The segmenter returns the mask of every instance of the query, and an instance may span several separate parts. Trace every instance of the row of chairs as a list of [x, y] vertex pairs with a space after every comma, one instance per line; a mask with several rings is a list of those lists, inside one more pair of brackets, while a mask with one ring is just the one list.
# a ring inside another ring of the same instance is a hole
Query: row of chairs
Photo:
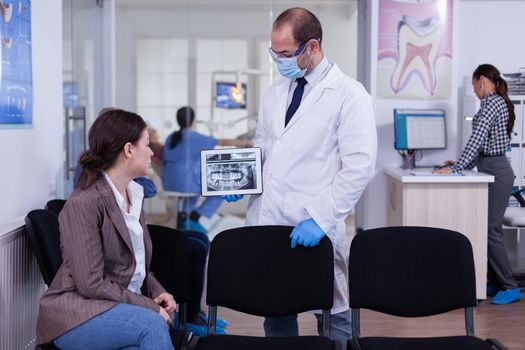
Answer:
[[[173, 342], [177, 350], [186, 350], [193, 334], [186, 331], [187, 315], [187, 307], [190, 300], [190, 254], [187, 235], [182, 232], [167, 227], [156, 225], [148, 225], [154, 252], [151, 263], [151, 269], [161, 283], [174, 297], [178, 304], [178, 324], [170, 333]], [[27, 233], [45, 284], [49, 286], [62, 263], [62, 257], [60, 247], [60, 237], [58, 215], [65, 204], [65, 200], [52, 200], [46, 204], [45, 209], [40, 209], [29, 212], [25, 219]], [[42, 350], [53, 350], [58, 348], [51, 344], [47, 344], [36, 348]]]
[[[362, 232], [353, 239], [350, 251], [350, 304], [352, 315], [352, 338], [347, 347], [352, 350], [387, 349], [506, 349], [495, 339], [484, 340], [474, 336], [473, 308], [477, 305], [473, 256], [469, 240], [459, 233], [443, 229], [420, 227], [387, 227]], [[303, 349], [337, 349], [338, 345], [328, 338], [328, 328], [333, 296], [333, 246], [326, 236], [318, 246], [311, 248], [299, 247], [292, 250], [289, 246], [289, 236], [293, 228], [286, 226], [257, 226], [227, 230], [216, 236], [211, 245], [208, 265], [207, 302], [210, 308], [209, 315], [208, 336], [200, 338], [196, 345], [196, 350], [221, 349], [274, 349], [278, 350]], [[323, 336], [308, 336], [277, 338], [267, 338], [230, 335], [215, 335], [215, 329], [218, 305], [256, 316], [282, 316], [316, 309], [323, 310]], [[360, 309], [367, 309], [402, 317], [423, 317], [447, 312], [461, 308], [465, 310], [466, 335], [420, 338], [361, 337], [360, 322]], [[152, 269], [161, 282], [174, 296], [183, 312], [185, 299], [179, 293], [188, 286], [186, 273], [190, 270], [173, 260], [183, 251], [173, 252], [178, 247], [186, 247], [184, 234], [176, 230], [156, 225], [148, 225], [154, 247]], [[185, 331], [184, 316], [179, 318], [179, 331], [176, 349], [188, 348], [189, 336]], [[34, 211], [28, 215], [28, 232], [34, 230]], [[47, 284], [52, 280], [42, 272]], [[40, 267], [44, 266], [35, 250]]]

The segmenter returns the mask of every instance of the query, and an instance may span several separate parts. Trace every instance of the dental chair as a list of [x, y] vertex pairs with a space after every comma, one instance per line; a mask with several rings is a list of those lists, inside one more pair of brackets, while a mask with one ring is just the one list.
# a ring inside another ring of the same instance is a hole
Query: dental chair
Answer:
[[153, 171], [150, 175], [149, 178], [154, 181], [157, 186], [158, 192], [158, 197], [162, 199], [165, 203], [166, 216], [157, 220], [161, 223], [165, 224], [171, 219], [175, 220], [175, 228], [180, 229], [181, 221], [179, 217], [179, 213], [181, 212], [184, 205], [185, 200], [192, 197], [201, 195], [196, 193], [191, 193], [172, 191], [167, 191], [163, 189], [162, 182], [162, 166], [152, 163], [152, 167]]
[[[210, 241], [219, 233], [225, 230], [244, 226], [245, 222], [239, 215], [245, 215], [247, 199], [239, 203], [228, 203], [227, 206], [223, 204], [219, 210], [209, 219], [205, 217], [201, 217], [200, 222], [208, 231], [208, 236]], [[175, 221], [175, 228], [179, 229], [181, 224], [178, 213], [182, 211], [185, 199], [201, 195], [197, 193], [189, 193], [163, 190], [161, 179], [162, 179], [162, 166], [152, 163], [153, 174], [152, 179], [157, 185], [158, 191], [158, 196], [165, 201], [166, 216], [158, 220], [161, 223], [166, 224], [172, 217]]]
[[503, 228], [505, 245], [513, 271], [513, 275], [518, 281], [519, 288], [525, 287], [525, 199], [523, 196], [523, 192], [525, 192], [525, 188], [513, 192], [511, 196], [515, 198], [519, 204], [519, 207], [508, 207], [505, 212], [503, 220]]

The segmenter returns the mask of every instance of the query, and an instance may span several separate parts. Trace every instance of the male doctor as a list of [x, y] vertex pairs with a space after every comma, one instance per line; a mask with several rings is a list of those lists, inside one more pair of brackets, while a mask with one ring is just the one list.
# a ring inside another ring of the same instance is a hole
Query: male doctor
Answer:
[[[345, 75], [336, 64], [329, 63], [322, 51], [322, 30], [320, 22], [314, 14], [304, 8], [291, 8], [279, 15], [272, 26], [270, 54], [284, 78], [272, 85], [263, 97], [254, 144], [262, 149], [264, 194], [251, 198], [247, 214], [247, 225], [290, 225], [295, 227], [291, 235], [291, 245], [315, 246], [326, 235], [330, 238], [334, 247], [335, 278], [334, 299], [330, 329], [332, 338], [346, 342], [350, 335], [351, 329], [347, 288], [349, 248], [345, 230], [345, 219], [355, 205], [374, 173], [377, 144], [377, 138], [371, 97], [360, 83]], [[264, 322], [265, 335], [270, 336], [298, 336], [297, 314], [292, 316], [266, 318]], [[227, 196], [226, 200], [235, 201], [243, 196]], [[322, 317], [316, 314], [320, 328]]]

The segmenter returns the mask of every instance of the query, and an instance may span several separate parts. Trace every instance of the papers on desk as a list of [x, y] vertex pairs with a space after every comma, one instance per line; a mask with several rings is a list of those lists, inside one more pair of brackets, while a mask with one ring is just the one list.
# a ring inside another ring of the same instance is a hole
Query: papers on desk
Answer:
[[422, 171], [424, 170], [416, 171], [418, 170], [413, 170], [409, 172], [412, 174], [410, 175], [417, 176], [461, 176], [464, 174], [458, 173], [448, 173], [442, 174], [434, 173], [430, 170]]

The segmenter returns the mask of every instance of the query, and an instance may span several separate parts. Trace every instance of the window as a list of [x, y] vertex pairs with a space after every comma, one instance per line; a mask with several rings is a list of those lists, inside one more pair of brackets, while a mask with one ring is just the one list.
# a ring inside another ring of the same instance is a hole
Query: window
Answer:
[[189, 59], [187, 39], [156, 39], [138, 39], [136, 43], [136, 53], [137, 61], [136, 66], [137, 86], [137, 111], [148, 123], [159, 131], [162, 139], [178, 128], [175, 118], [176, 109], [188, 103], [188, 63]]

